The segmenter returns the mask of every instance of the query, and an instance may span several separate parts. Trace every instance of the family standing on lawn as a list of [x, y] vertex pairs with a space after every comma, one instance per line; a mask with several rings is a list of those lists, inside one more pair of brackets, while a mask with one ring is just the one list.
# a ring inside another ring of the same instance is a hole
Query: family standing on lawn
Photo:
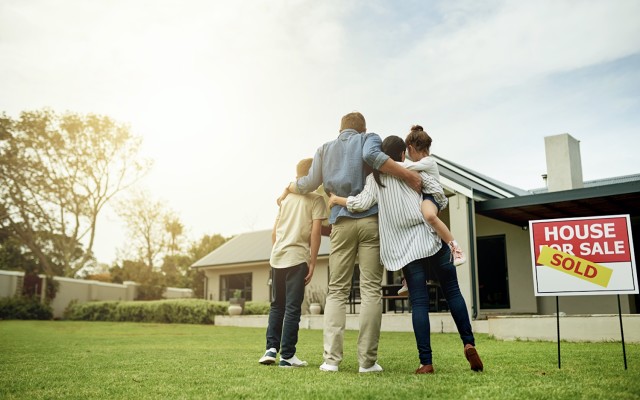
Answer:
[[[381, 285], [384, 267], [390, 271], [402, 270], [412, 309], [412, 320], [420, 363], [415, 374], [434, 373], [430, 337], [427, 279], [430, 271], [438, 278], [464, 346], [463, 353], [473, 371], [482, 371], [483, 365], [477, 352], [465, 301], [459, 289], [455, 266], [464, 262], [464, 255], [437, 213], [448, 204], [439, 181], [437, 167], [429, 152], [432, 138], [418, 125], [413, 126], [406, 140], [391, 135], [383, 143], [377, 133], [366, 133], [366, 123], [362, 114], [354, 112], [342, 117], [339, 137], [319, 148], [309, 166], [309, 158], [298, 163], [297, 179], [288, 186], [278, 201], [280, 208], [272, 234], [274, 244], [271, 255], [272, 299], [267, 332], [266, 352], [259, 362], [263, 364], [274, 364], [279, 351], [281, 367], [300, 367], [308, 365], [295, 354], [304, 288], [312, 276], [319, 248], [321, 223], [324, 218], [324, 199], [313, 192], [321, 185], [330, 196], [331, 251], [329, 257], [329, 283], [324, 315], [322, 371], [337, 372], [343, 357], [343, 346], [347, 304], [356, 260], [359, 264], [361, 300], [357, 349], [360, 373], [380, 372], [384, 369], [377, 362], [382, 312], [381, 305], [382, 298]], [[405, 165], [405, 150], [415, 163]]]

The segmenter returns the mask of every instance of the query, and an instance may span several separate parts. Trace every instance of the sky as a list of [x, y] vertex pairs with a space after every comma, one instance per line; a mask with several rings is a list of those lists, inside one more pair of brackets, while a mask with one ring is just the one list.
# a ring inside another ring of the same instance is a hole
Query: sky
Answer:
[[[365, 114], [368, 132], [405, 137], [411, 125], [420, 123], [433, 138], [432, 153], [508, 184], [524, 189], [542, 188], [545, 171], [544, 136], [568, 133], [580, 141], [583, 179], [590, 180], [640, 173], [637, 151], [640, 147], [640, 0], [439, 1], [343, 0], [312, 1], [242, 0], [0, 0], [0, 111], [17, 118], [22, 111], [50, 108], [56, 111], [104, 114], [129, 125], [132, 133], [143, 138], [142, 155], [154, 161], [153, 168], [138, 185], [173, 210], [184, 224], [189, 241], [213, 234], [232, 235], [272, 227], [277, 211], [276, 199], [294, 175], [297, 161], [313, 156], [320, 145], [337, 137], [341, 115], [357, 110]], [[112, 263], [127, 241], [125, 228], [114, 209], [106, 208], [99, 220], [95, 252], [100, 263]]]

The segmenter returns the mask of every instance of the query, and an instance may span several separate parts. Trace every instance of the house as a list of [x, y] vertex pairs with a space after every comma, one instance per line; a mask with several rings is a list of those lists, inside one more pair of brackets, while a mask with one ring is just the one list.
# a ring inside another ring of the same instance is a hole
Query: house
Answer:
[[[582, 177], [579, 142], [568, 134], [545, 137], [547, 167], [546, 188], [527, 191], [500, 182], [445, 159], [436, 156], [440, 170], [442, 184], [449, 199], [449, 206], [440, 215], [467, 254], [468, 261], [457, 268], [460, 287], [473, 318], [478, 319], [493, 315], [548, 315], [556, 312], [556, 299], [552, 297], [538, 297], [534, 296], [532, 266], [528, 221], [534, 220], [607, 215], [630, 214], [633, 236], [637, 239], [640, 235], [640, 174], [585, 182]], [[234, 289], [241, 289], [248, 300], [269, 301], [269, 260], [271, 244], [271, 231], [259, 231], [239, 235], [194, 264], [192, 268], [203, 268], [207, 279], [206, 298], [213, 300], [227, 300]], [[618, 314], [618, 296], [600, 296], [563, 296], [559, 303], [560, 311], [569, 314]], [[329, 239], [323, 236], [317, 268], [312, 284], [323, 288], [327, 287]], [[640, 295], [619, 295], [622, 314], [639, 313]], [[398, 275], [387, 272], [383, 283], [397, 282]], [[639, 246], [634, 246], [637, 261]]]
[[[192, 265], [192, 268], [202, 268], [205, 273], [205, 295], [207, 299], [225, 301], [231, 298], [234, 291], [239, 289], [246, 301], [270, 301], [270, 266], [269, 262], [272, 244], [271, 230], [261, 230], [238, 235], [231, 239], [215, 250]], [[310, 285], [315, 285], [326, 289], [328, 276], [328, 262], [330, 246], [328, 237], [323, 236], [320, 247], [313, 279]]]

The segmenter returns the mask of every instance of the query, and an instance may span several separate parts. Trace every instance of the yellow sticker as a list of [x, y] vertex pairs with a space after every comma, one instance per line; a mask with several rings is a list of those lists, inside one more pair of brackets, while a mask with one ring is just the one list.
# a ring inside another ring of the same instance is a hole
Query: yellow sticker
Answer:
[[537, 262], [538, 263], [568, 274], [569, 275], [585, 280], [606, 288], [608, 286], [613, 270], [607, 267], [598, 264], [552, 248], [544, 245], [541, 249]]

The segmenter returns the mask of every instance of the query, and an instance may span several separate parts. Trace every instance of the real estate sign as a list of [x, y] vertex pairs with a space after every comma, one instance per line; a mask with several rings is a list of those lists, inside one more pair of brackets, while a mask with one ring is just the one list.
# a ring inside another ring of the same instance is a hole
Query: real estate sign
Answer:
[[638, 283], [629, 215], [608, 216], [529, 221], [535, 296], [635, 294], [639, 293]]

